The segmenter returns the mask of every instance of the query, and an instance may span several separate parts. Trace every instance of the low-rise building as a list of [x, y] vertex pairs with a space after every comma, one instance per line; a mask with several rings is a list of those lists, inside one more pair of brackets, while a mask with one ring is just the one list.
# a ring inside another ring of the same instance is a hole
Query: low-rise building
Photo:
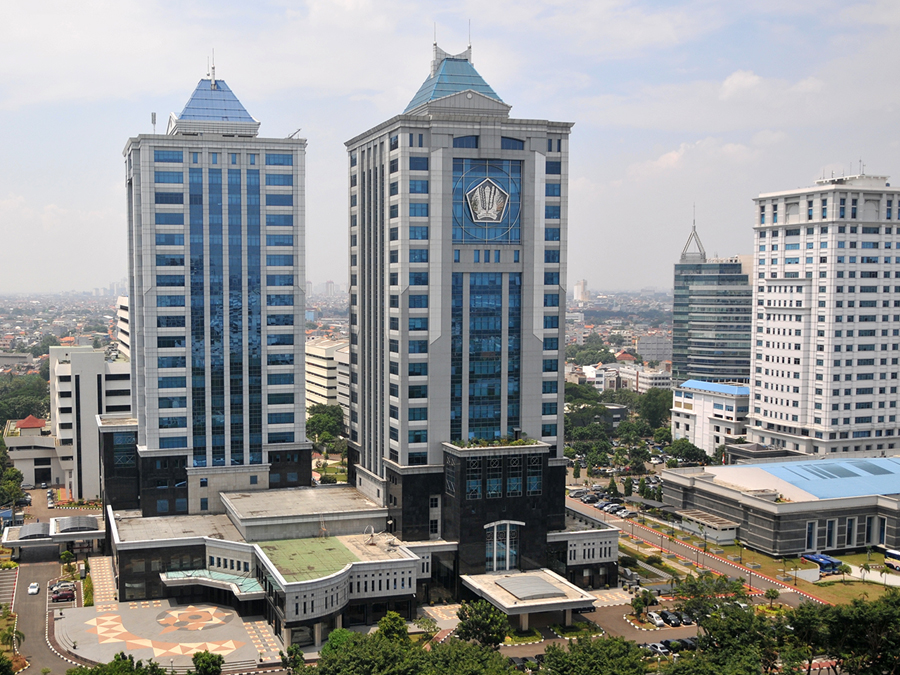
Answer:
[[4, 441], [14, 467], [22, 473], [24, 483], [39, 485], [43, 483], [57, 486], [70, 484], [74, 465], [71, 447], [59, 446], [53, 433], [50, 420], [38, 419], [30, 415], [23, 420], [9, 420], [4, 430]]
[[640, 394], [644, 394], [652, 388], [665, 389], [671, 389], [672, 385], [671, 371], [664, 369], [648, 369], [640, 364], [624, 365], [618, 369], [622, 388], [630, 389]]
[[671, 431], [673, 440], [684, 438], [711, 456], [720, 445], [731, 443], [741, 437], [746, 437], [747, 430], [746, 419], [749, 409], [749, 387], [737, 384], [705, 382], [697, 380], [687, 380], [673, 391], [673, 406], [671, 410]]
[[307, 342], [305, 346], [306, 392], [306, 410], [315, 405], [338, 405], [338, 365], [336, 353], [340, 348], [350, 345], [348, 340], [317, 339]]

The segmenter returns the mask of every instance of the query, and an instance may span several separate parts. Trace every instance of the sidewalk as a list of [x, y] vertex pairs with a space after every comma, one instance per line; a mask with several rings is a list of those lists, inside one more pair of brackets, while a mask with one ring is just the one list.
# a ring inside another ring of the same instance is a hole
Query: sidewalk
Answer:
[[[878, 569], [874, 569], [866, 573], [859, 566], [849, 565], [851, 569], [850, 577], [871, 582], [880, 582], [888, 586], [900, 587], [900, 577], [891, 572], [886, 568]], [[882, 570], [886, 573], [883, 575], [880, 574]]]

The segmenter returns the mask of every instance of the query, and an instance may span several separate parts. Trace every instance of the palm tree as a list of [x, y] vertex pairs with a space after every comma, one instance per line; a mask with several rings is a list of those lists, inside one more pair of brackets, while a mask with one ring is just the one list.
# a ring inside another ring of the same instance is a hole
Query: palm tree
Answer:
[[24, 642], [25, 638], [24, 634], [20, 630], [16, 629], [14, 625], [10, 625], [0, 633], [0, 642], [15, 651], [20, 643]]
[[775, 600], [780, 596], [780, 592], [774, 587], [766, 590], [764, 595], [766, 599], [768, 599], [770, 603], [770, 609], [772, 608]]
[[851, 568], [847, 563], [843, 563], [838, 567], [838, 571], [842, 576], [842, 583], [846, 583], [845, 576], [848, 573], [853, 573]]
[[888, 573], [887, 568], [883, 567], [879, 570], [879, 574], [883, 577], [883, 584], [886, 588], [886, 577]]
[[863, 563], [865, 564], [860, 565], [861, 576], [862, 576], [864, 582], [866, 577], [867, 573], [871, 571], [871, 566], [867, 563]]

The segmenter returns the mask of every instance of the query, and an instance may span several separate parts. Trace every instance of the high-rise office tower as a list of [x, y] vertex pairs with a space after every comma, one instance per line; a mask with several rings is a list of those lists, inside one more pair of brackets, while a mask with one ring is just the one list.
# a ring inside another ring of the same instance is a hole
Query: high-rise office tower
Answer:
[[166, 134], [131, 137], [125, 148], [128, 221], [132, 374], [140, 477], [140, 506], [145, 515], [220, 512], [219, 492], [309, 485], [311, 471], [303, 410], [305, 139], [257, 137], [259, 125], [214, 71], [211, 78], [201, 80], [181, 114], [171, 114]]
[[749, 260], [742, 261], [739, 257], [709, 259], [694, 226], [674, 270], [673, 332], [672, 355], [673, 384], [693, 379], [711, 382], [748, 382], [750, 374], [750, 354], [752, 306], [752, 290], [749, 280]]
[[755, 201], [755, 293], [750, 430], [754, 442], [813, 453], [872, 451], [896, 448], [900, 327], [900, 258], [898, 254], [900, 189], [891, 187], [886, 176], [858, 175], [820, 180], [811, 188], [761, 194]]
[[485, 531], [488, 551], [503, 550], [501, 559], [488, 555], [487, 570], [543, 564], [547, 548], [546, 530], [563, 528], [563, 361], [567, 227], [568, 123], [509, 118], [509, 108], [473, 68], [470, 50], [454, 56], [435, 47], [431, 73], [404, 111], [349, 141], [351, 345], [351, 479], [364, 494], [390, 507], [391, 525], [404, 540], [442, 538], [459, 542], [460, 572], [485, 570]]

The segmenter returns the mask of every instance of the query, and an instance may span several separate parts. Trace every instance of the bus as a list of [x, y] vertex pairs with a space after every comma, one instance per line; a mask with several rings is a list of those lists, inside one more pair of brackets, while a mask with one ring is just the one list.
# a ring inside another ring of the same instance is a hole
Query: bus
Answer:
[[818, 554], [804, 554], [802, 557], [803, 559], [818, 565], [820, 569], [820, 573], [823, 575], [835, 574], [840, 563], [840, 562], [830, 557]]
[[900, 550], [884, 549], [884, 562], [885, 566], [896, 571], [900, 571]]

